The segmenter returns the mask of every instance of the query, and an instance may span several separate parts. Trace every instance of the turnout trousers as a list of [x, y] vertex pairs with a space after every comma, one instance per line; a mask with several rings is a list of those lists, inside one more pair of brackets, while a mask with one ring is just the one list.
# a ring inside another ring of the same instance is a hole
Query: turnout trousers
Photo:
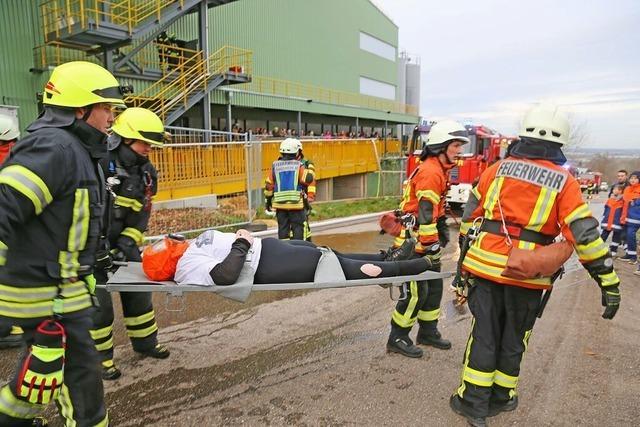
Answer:
[[470, 415], [478, 417], [487, 417], [490, 404], [502, 405], [516, 394], [522, 357], [527, 348], [529, 339], [535, 322], [541, 299], [542, 291], [500, 284], [484, 279], [475, 278], [475, 285], [469, 289], [468, 306], [473, 315], [472, 330], [467, 342], [463, 360], [462, 381], [457, 391]]
[[[157, 344], [157, 336], [158, 328], [152, 303], [152, 294], [148, 292], [124, 292], [119, 293], [122, 306], [125, 326], [134, 351], [143, 352], [153, 349]], [[112, 295], [107, 291], [98, 287], [96, 294], [99, 304], [93, 318], [94, 323], [91, 335], [95, 342], [95, 346], [99, 353], [103, 366], [108, 367], [113, 363], [114, 349], [113, 329], [114, 313]], [[105, 283], [107, 278], [105, 273], [95, 274], [98, 283]]]
[[281, 239], [304, 240], [306, 215], [304, 209], [292, 210], [276, 209], [276, 216], [278, 224], [278, 238]]
[[[60, 416], [64, 419], [64, 424], [68, 426], [87, 427], [94, 426], [107, 427], [109, 423], [104, 398], [104, 393], [98, 356], [89, 332], [92, 326], [91, 308], [76, 313], [66, 314], [59, 320], [66, 332], [66, 342], [64, 380], [56, 401]], [[9, 383], [0, 390], [0, 426], [31, 426], [33, 418], [39, 415], [47, 405], [28, 402], [17, 394], [17, 381], [28, 352], [25, 350], [17, 369]], [[37, 326], [43, 319], [20, 320], [19, 322], [24, 331], [24, 339], [28, 348], [34, 341], [34, 333]], [[3, 323], [8, 318], [1, 318]]]
[[[421, 331], [432, 331], [437, 330], [437, 324], [440, 313], [440, 307], [443, 291], [443, 279], [436, 279], [428, 281], [412, 281], [407, 284], [407, 297], [397, 303], [391, 318], [392, 334], [399, 335], [408, 335], [411, 329], [417, 321], [419, 323]], [[439, 272], [441, 268], [439, 263], [429, 270]], [[422, 257], [420, 255], [414, 255], [413, 259]]]

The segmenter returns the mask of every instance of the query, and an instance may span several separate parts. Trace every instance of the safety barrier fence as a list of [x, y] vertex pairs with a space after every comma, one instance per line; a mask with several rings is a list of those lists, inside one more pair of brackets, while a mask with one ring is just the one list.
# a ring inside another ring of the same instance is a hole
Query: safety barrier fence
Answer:
[[114, 24], [124, 27], [131, 35], [137, 25], [152, 17], [158, 20], [161, 18], [163, 9], [172, 4], [177, 3], [184, 6], [184, 0], [49, 0], [41, 3], [41, 16], [46, 42], [58, 40], [63, 30], [70, 33], [78, 26], [81, 31], [94, 27], [99, 28], [101, 24], [106, 23]]

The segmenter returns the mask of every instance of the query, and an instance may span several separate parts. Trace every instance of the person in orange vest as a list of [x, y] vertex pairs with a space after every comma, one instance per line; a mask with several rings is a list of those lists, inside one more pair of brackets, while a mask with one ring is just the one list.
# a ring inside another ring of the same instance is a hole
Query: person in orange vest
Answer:
[[625, 227], [627, 248], [625, 256], [619, 259], [627, 261], [632, 264], [637, 264], [637, 235], [640, 231], [640, 171], [635, 171], [630, 174], [629, 179], [629, 185], [624, 189], [623, 198], [624, 202], [621, 217], [621, 222]]
[[601, 237], [605, 243], [612, 232], [612, 240], [610, 246], [609, 245], [611, 253], [615, 256], [620, 245], [621, 236], [622, 232], [621, 217], [624, 202], [622, 198], [622, 186], [618, 185], [614, 185], [610, 196], [605, 204], [603, 216], [601, 222]]
[[[466, 128], [455, 121], [444, 120], [433, 125], [426, 139], [420, 158], [421, 162], [411, 175], [405, 188], [400, 210], [415, 217], [418, 237], [418, 241], [415, 247], [415, 257], [429, 257], [433, 266], [432, 271], [440, 271], [440, 262], [441, 250], [449, 241], [448, 231], [445, 214], [445, 197], [449, 187], [449, 174], [462, 150], [462, 146], [469, 142]], [[419, 327], [416, 343], [446, 350], [451, 348], [450, 341], [443, 339], [437, 328], [443, 288], [442, 279], [409, 283], [407, 298], [398, 302], [391, 318], [391, 330], [387, 343], [387, 350], [409, 357], [418, 358], [423, 356], [423, 350], [416, 346], [409, 337], [409, 333], [417, 320]], [[401, 248], [405, 240], [402, 235], [394, 240], [394, 247]]]
[[286, 138], [280, 145], [281, 156], [273, 163], [270, 173], [265, 180], [265, 186], [264, 193], [267, 212], [275, 208], [278, 225], [278, 239], [287, 239], [304, 240], [304, 224], [306, 217], [304, 206], [304, 189], [314, 182], [314, 172], [310, 169], [306, 169], [297, 157], [301, 144], [299, 140], [294, 138]]
[[[570, 126], [567, 117], [553, 105], [538, 105], [525, 115], [519, 141], [514, 143], [507, 158], [491, 166], [483, 173], [477, 186], [472, 190], [462, 218], [461, 233], [468, 233], [467, 242], [473, 238], [463, 249], [462, 269], [467, 281], [457, 288], [459, 297], [467, 297], [470, 310], [473, 315], [472, 329], [465, 350], [460, 386], [450, 399], [450, 407], [474, 426], [485, 426], [487, 417], [516, 409], [518, 402], [517, 386], [519, 382], [520, 365], [537, 316], [544, 306], [543, 291], [550, 289], [557, 275], [515, 279], [513, 275], [505, 276], [508, 259], [516, 250], [531, 251], [532, 267], [540, 262], [533, 249], [551, 244], [560, 233], [572, 244], [582, 264], [601, 289], [605, 319], [613, 319], [620, 305], [619, 278], [614, 270], [611, 255], [598, 230], [598, 223], [583, 200], [579, 184], [562, 165], [566, 159], [561, 149], [568, 141]], [[557, 267], [553, 263], [548, 269]]]

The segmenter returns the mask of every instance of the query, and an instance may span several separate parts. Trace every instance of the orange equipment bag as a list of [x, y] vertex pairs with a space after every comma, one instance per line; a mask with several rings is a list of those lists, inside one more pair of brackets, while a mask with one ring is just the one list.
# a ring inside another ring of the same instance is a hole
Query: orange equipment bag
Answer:
[[565, 241], [556, 242], [546, 246], [537, 246], [533, 251], [516, 248], [512, 248], [507, 260], [506, 267], [501, 274], [502, 276], [518, 280], [525, 280], [546, 277], [552, 277], [572, 255], [574, 249], [572, 243]]
[[143, 270], [147, 277], [152, 280], [159, 281], [172, 280], [175, 274], [178, 262], [181, 257], [189, 246], [189, 242], [184, 240], [179, 240], [169, 237], [165, 237], [164, 239], [152, 245], [146, 247], [143, 252], [142, 261]]
[[382, 215], [379, 220], [379, 224], [381, 229], [382, 234], [386, 233], [392, 236], [396, 237], [400, 236], [403, 227], [400, 218], [393, 212], [389, 212]]

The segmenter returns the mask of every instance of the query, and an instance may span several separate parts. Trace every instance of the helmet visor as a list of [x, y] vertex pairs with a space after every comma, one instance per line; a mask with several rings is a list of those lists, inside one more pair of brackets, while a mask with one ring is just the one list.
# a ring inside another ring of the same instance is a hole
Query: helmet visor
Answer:
[[163, 144], [165, 137], [165, 132], [140, 131], [139, 130], [139, 134], [148, 140], [150, 140], [158, 144]]

